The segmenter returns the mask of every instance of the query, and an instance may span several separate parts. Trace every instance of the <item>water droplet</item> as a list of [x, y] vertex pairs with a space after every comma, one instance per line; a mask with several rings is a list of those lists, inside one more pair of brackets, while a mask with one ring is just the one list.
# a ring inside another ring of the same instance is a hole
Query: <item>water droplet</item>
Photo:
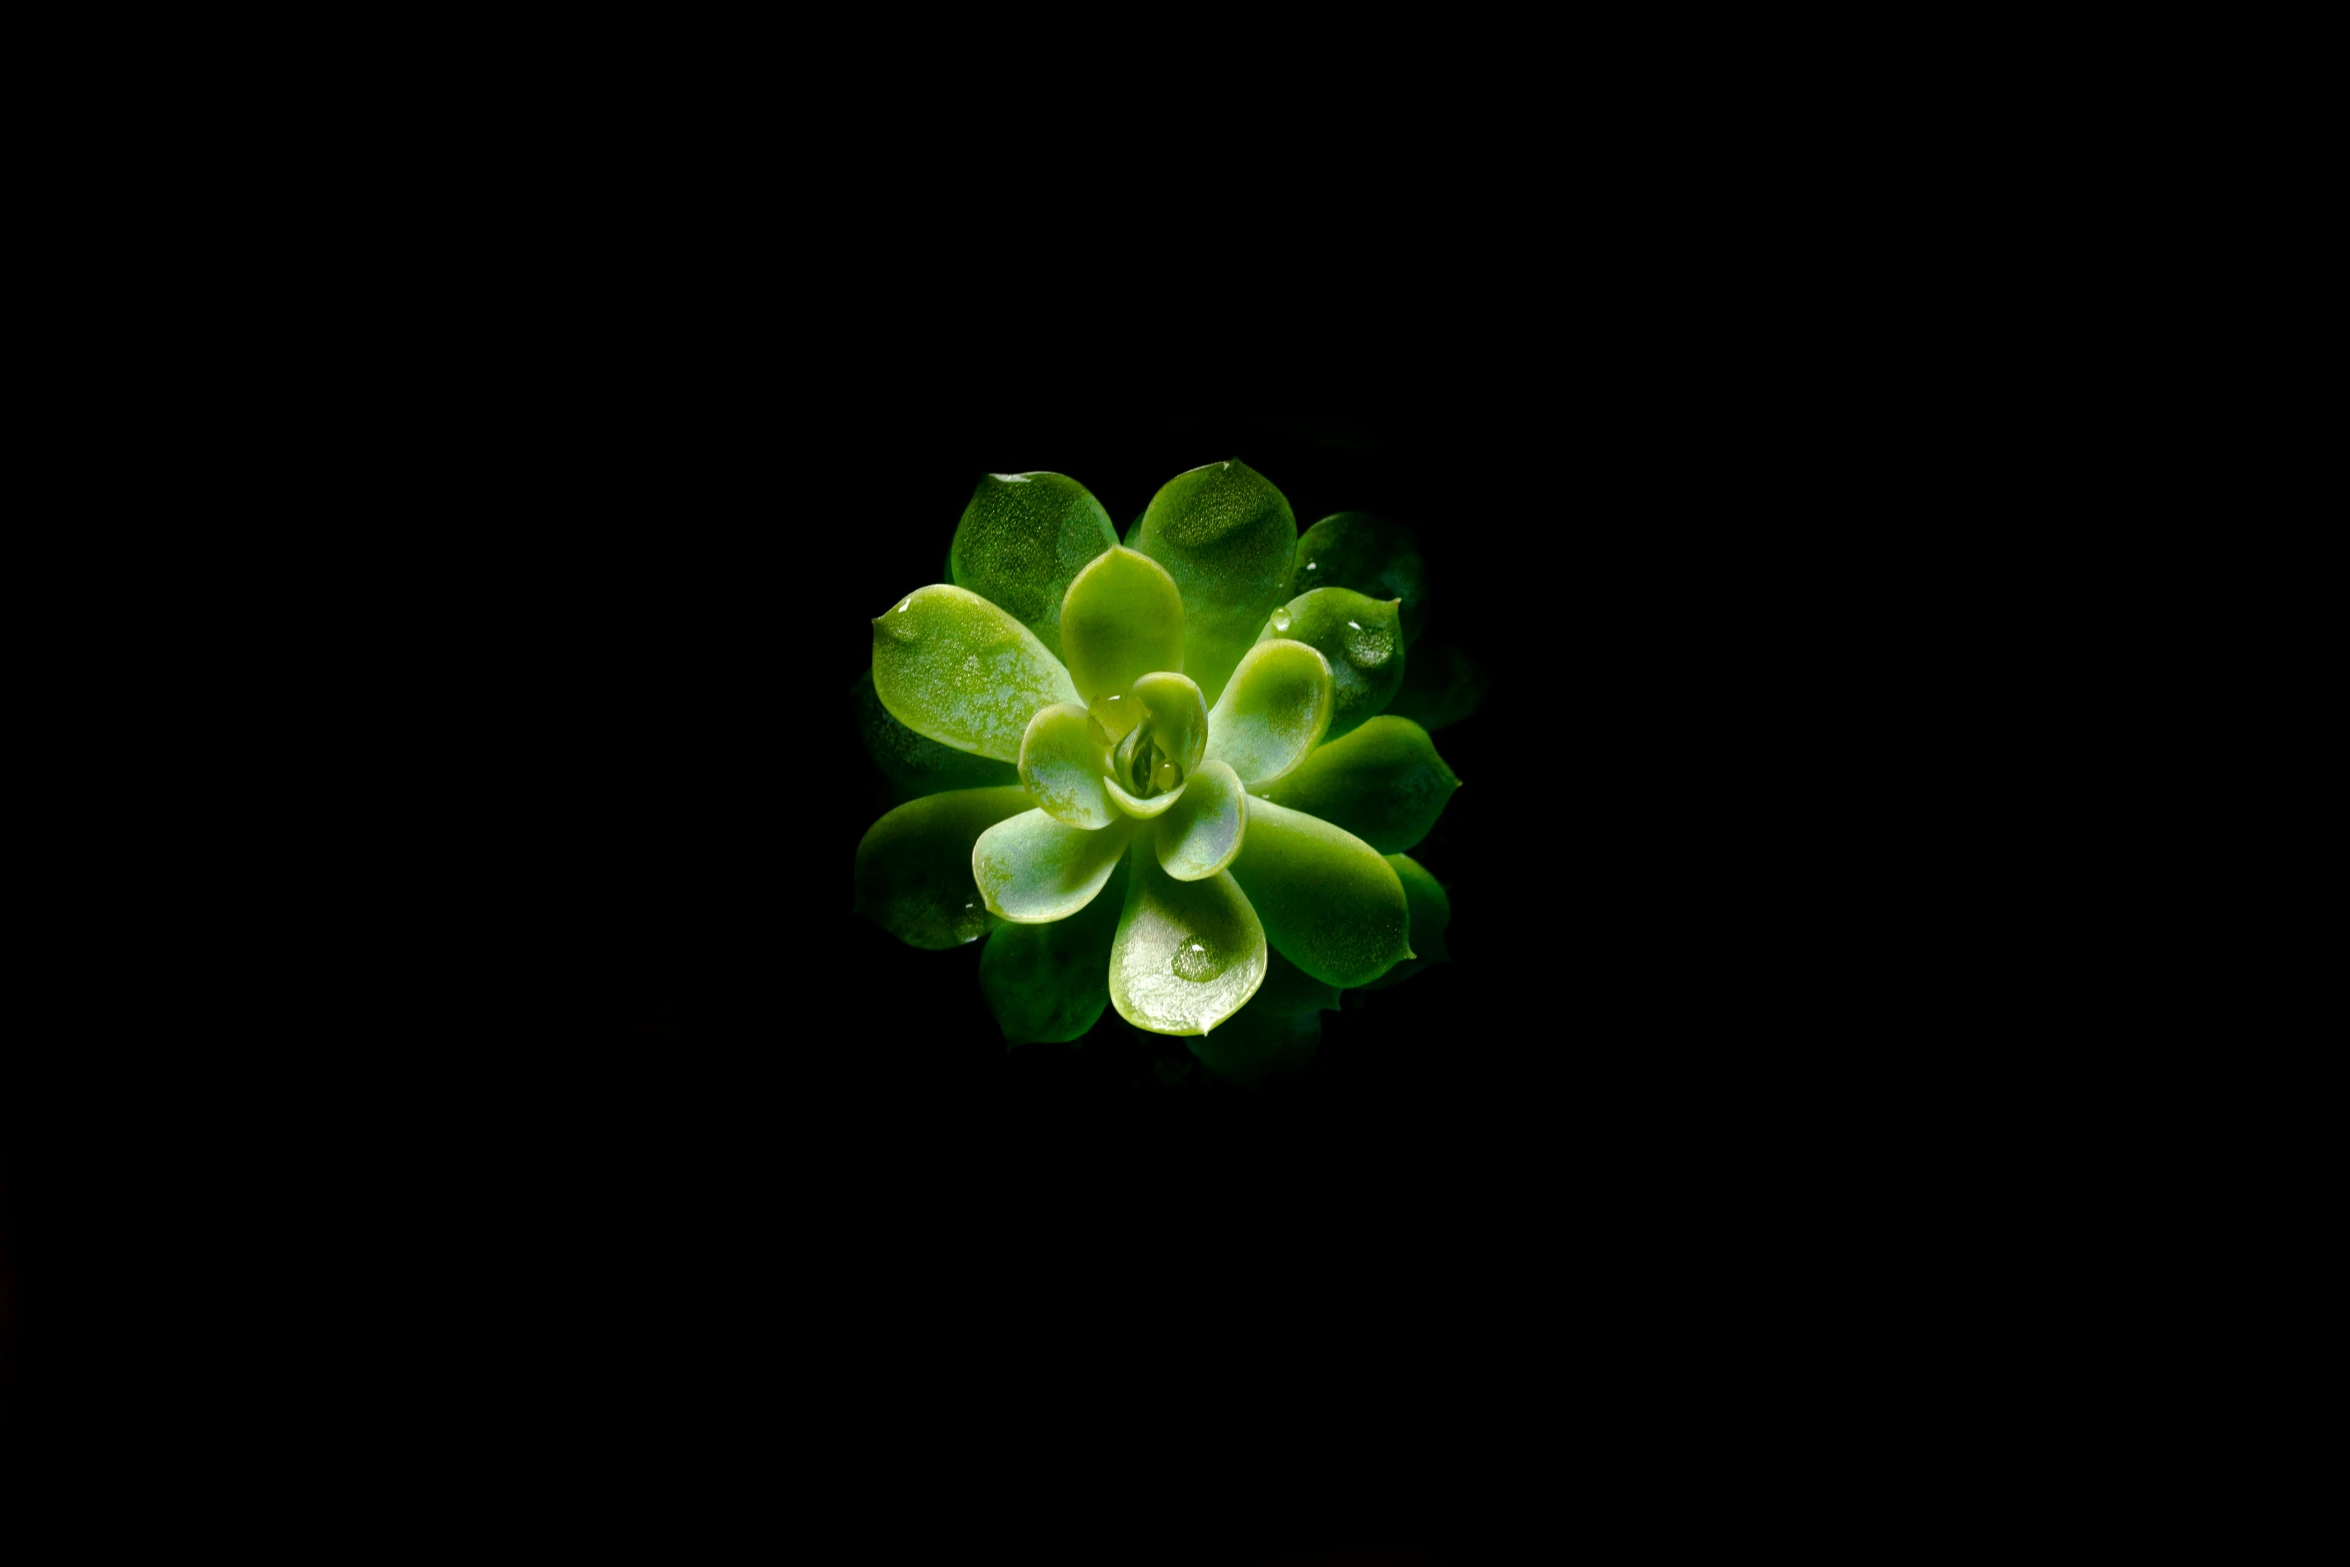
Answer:
[[1314, 572], [1319, 570], [1319, 562], [1309, 562], [1304, 569], [1309, 572]]
[[1274, 611], [1271, 618], [1272, 625], [1276, 631], [1285, 632], [1289, 630], [1293, 623], [1293, 616], [1287, 608], [1279, 608]]
[[1089, 715], [1099, 724], [1109, 743], [1120, 740], [1133, 730], [1139, 717], [1139, 704], [1120, 694], [1100, 693], [1088, 703]]
[[1112, 738], [1102, 724], [1100, 720], [1089, 713], [1087, 722], [1090, 737], [1098, 745], [1109, 746], [1112, 742]]
[[1178, 944], [1171, 963], [1172, 971], [1180, 978], [1197, 983], [1204, 983], [1221, 975], [1231, 965], [1231, 958], [1213, 943], [1197, 938], [1187, 938]]
[[1162, 751], [1159, 755], [1152, 771], [1151, 780], [1154, 793], [1163, 793], [1173, 788], [1181, 776], [1174, 762], [1166, 757]]
[[1345, 655], [1350, 663], [1360, 669], [1371, 669], [1384, 664], [1394, 652], [1394, 638], [1391, 629], [1378, 625], [1366, 629], [1357, 622], [1348, 621], [1349, 632], [1345, 642]]

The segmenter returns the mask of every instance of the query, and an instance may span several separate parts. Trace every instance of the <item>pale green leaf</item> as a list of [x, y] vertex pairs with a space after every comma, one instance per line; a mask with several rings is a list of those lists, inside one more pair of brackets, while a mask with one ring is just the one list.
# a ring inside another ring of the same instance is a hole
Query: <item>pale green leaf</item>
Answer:
[[1105, 790], [1107, 750], [1094, 736], [1095, 728], [1085, 708], [1072, 704], [1055, 704], [1041, 709], [1029, 723], [1020, 752], [1019, 777], [1040, 808], [1068, 826], [1095, 830], [1109, 825], [1118, 815]]
[[1078, 700], [1065, 669], [1028, 628], [1002, 609], [966, 589], [938, 583], [906, 596], [873, 621], [873, 672], [875, 689], [887, 711], [912, 730], [953, 748], [1015, 762], [1030, 718], [1045, 705]]
[[971, 867], [989, 912], [1016, 923], [1041, 923], [1067, 918], [1098, 896], [1135, 829], [1125, 818], [1095, 831], [1069, 826], [1038, 808], [999, 822], [980, 835], [971, 853]]
[[1071, 582], [1059, 618], [1069, 675], [1084, 701], [1127, 693], [1137, 678], [1157, 670], [1181, 670], [1185, 637], [1184, 605], [1171, 574], [1160, 563], [1131, 549], [1113, 546], [1084, 567]]
[[1129, 876], [1126, 896], [1113, 947], [1109, 975], [1110, 998], [1121, 1016], [1138, 1028], [1175, 1036], [1207, 1033], [1245, 1006], [1261, 984], [1266, 970], [1266, 937], [1249, 901], [1227, 871], [1197, 881], [1179, 881], [1165, 874], [1149, 841], [1138, 839], [1128, 857]]
[[1332, 711], [1333, 681], [1329, 661], [1317, 650], [1291, 640], [1262, 641], [1250, 648], [1209, 716], [1206, 759], [1226, 761], [1250, 789], [1262, 790], [1301, 764], [1326, 734]]
[[1156, 821], [1156, 851], [1163, 870], [1176, 879], [1188, 881], [1201, 879], [1226, 869], [1240, 850], [1244, 829], [1245, 791], [1232, 768], [1220, 762], [1204, 763], [1183, 785], [1180, 803]]

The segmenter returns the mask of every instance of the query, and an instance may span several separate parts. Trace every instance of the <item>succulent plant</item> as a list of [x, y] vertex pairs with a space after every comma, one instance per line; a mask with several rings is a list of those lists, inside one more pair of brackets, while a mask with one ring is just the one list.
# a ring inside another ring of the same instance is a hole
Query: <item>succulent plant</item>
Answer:
[[873, 824], [855, 853], [856, 909], [911, 945], [942, 950], [985, 938], [980, 983], [1009, 1045], [1077, 1039], [1111, 1006], [1135, 1028], [1180, 1037], [1217, 1074], [1247, 1082], [1309, 1057], [1341, 989], [1394, 983], [1441, 957], [1449, 906], [1438, 881], [1410, 857], [1459, 784], [1419, 722], [1383, 713], [1405, 680], [1406, 650], [1425, 614], [1425, 575], [1407, 532], [1371, 515], [1340, 512], [1303, 533], [1280, 490], [1240, 461], [1194, 468], [1163, 485], [1122, 544], [1101, 504], [1076, 480], [1049, 472], [989, 475], [980, 482], [950, 543], [946, 580], [902, 595], [873, 620], [872, 667], [857, 688], [865, 743], [903, 803]]

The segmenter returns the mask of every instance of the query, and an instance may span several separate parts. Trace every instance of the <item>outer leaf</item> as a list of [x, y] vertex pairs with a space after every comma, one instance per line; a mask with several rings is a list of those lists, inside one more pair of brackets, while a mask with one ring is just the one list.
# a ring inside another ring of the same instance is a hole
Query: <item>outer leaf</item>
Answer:
[[1481, 704], [1490, 683], [1487, 671], [1461, 648], [1441, 638], [1432, 637], [1414, 650], [1401, 687], [1386, 709], [1393, 715], [1411, 718], [1433, 733], [1470, 715]]
[[1181, 474], [1160, 489], [1131, 534], [1129, 545], [1165, 565], [1180, 590], [1186, 616], [1183, 672], [1191, 676], [1211, 704], [1219, 698], [1230, 675], [1270, 612], [1285, 599], [1298, 528], [1289, 504], [1275, 486], [1241, 462], [1211, 464]]
[[1093, 738], [1091, 721], [1085, 708], [1072, 704], [1055, 704], [1041, 709], [1030, 722], [1021, 747], [1018, 776], [1040, 808], [1067, 826], [1096, 830], [1108, 826], [1118, 815], [1105, 789], [1105, 748]]
[[971, 870], [973, 847], [986, 830], [1005, 819], [1030, 810], [1033, 802], [1018, 786], [953, 791], [910, 802], [887, 813], [864, 835], [855, 854], [855, 909], [912, 946], [935, 950], [953, 947], [977, 938], [990, 924]]
[[1387, 519], [1361, 512], [1345, 512], [1326, 517], [1303, 532], [1298, 543], [1291, 592], [1299, 594], [1318, 588], [1347, 587], [1379, 601], [1400, 600], [1402, 637], [1407, 647], [1416, 641], [1427, 620], [1428, 596], [1424, 564], [1410, 530]]
[[1200, 764], [1209, 732], [1208, 713], [1200, 688], [1188, 677], [1179, 673], [1161, 672], [1144, 675], [1133, 683], [1133, 696], [1152, 720], [1152, 743], [1174, 761], [1181, 775], [1188, 777]]
[[1266, 972], [1266, 936], [1248, 900], [1227, 871], [1188, 883], [1166, 875], [1147, 841], [1138, 840], [1128, 858], [1129, 880], [1108, 971], [1111, 999], [1121, 1016], [1138, 1028], [1170, 1035], [1204, 1035], [1245, 1006], [1258, 989]]
[[1396, 603], [1377, 601], [1350, 590], [1325, 588], [1302, 594], [1274, 612], [1260, 634], [1260, 641], [1286, 637], [1313, 646], [1328, 658], [1334, 677], [1334, 708], [1327, 738], [1337, 738], [1382, 711], [1404, 680], [1404, 656]]
[[1097, 831], [1068, 826], [1039, 809], [1003, 820], [980, 835], [971, 852], [971, 868], [989, 911], [1016, 924], [1044, 923], [1067, 918], [1093, 901], [1109, 878], [1134, 829], [1123, 819]]
[[1410, 921], [1409, 937], [1416, 957], [1400, 962], [1368, 988], [1382, 988], [1402, 982], [1435, 962], [1450, 960], [1444, 939], [1450, 916], [1449, 899], [1444, 889], [1424, 867], [1405, 854], [1389, 854], [1384, 858], [1395, 869], [1406, 894]]
[[1239, 881], [1274, 947], [1309, 975], [1342, 988], [1364, 985], [1413, 953], [1408, 944], [1408, 907], [1397, 873], [1367, 843], [1317, 818], [1264, 800], [1251, 801], [1243, 848], [1228, 874]]
[[1069, 1041], [1086, 1034], [1109, 1003], [1107, 972], [1112, 941], [1124, 900], [1125, 866], [1122, 859], [1102, 893], [1074, 916], [1046, 924], [998, 924], [981, 952], [980, 983], [1009, 1047], [1025, 1043]]
[[1227, 762], [1249, 788], [1262, 790], [1294, 770], [1325, 737], [1333, 707], [1333, 681], [1329, 662], [1321, 653], [1301, 643], [1277, 640], [1258, 643], [1249, 650], [1209, 716], [1206, 760]]
[[1235, 772], [1224, 763], [1205, 763], [1184, 783], [1179, 804], [1158, 819], [1155, 831], [1156, 852], [1162, 868], [1174, 879], [1188, 881], [1203, 879], [1226, 869], [1241, 849], [1245, 819], [1245, 792]]
[[1126, 694], [1137, 678], [1156, 670], [1180, 670], [1184, 651], [1185, 622], [1183, 601], [1167, 568], [1137, 551], [1119, 545], [1094, 558], [1070, 583], [1060, 614], [1060, 626], [1071, 678], [1084, 700]]
[[1061, 614], [1064, 597], [1073, 578], [1093, 559], [1117, 542], [1108, 514], [1081, 484], [1058, 473], [1036, 472], [1024, 474], [990, 474], [981, 480], [957, 527], [949, 552], [948, 581], [978, 593], [1023, 622], [1055, 656], [1062, 656]]
[[954, 748], [1007, 761], [1016, 761], [1028, 723], [1040, 707], [1077, 700], [1066, 670], [1025, 625], [968, 589], [938, 583], [910, 594], [874, 620], [873, 678], [876, 691], [887, 710], [910, 729]]
[[1344, 738], [1324, 743], [1297, 769], [1265, 793], [1266, 798], [1327, 821], [1364, 840], [1384, 855], [1414, 848], [1432, 828], [1460, 781], [1436, 751], [1426, 731], [1412, 721], [1382, 714]]
[[903, 801], [949, 790], [1017, 784], [1018, 772], [1011, 764], [952, 748], [913, 732], [891, 715], [875, 694], [869, 669], [861, 673], [850, 693], [857, 729], [870, 756], [886, 778], [893, 799]]

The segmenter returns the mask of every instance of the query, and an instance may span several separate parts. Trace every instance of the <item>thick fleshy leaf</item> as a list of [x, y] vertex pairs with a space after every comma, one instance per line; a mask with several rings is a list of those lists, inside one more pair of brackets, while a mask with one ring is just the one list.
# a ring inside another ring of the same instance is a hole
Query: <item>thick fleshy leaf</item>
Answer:
[[1068, 826], [1096, 830], [1108, 826], [1118, 815], [1105, 789], [1106, 749], [1094, 736], [1094, 727], [1086, 709], [1075, 704], [1055, 704], [1040, 710], [1030, 722], [1022, 743], [1018, 772], [1020, 781], [1043, 810]]
[[1412, 954], [1408, 944], [1408, 906], [1397, 873], [1368, 843], [1320, 819], [1265, 800], [1251, 800], [1243, 848], [1227, 874], [1240, 882], [1272, 945], [1312, 977], [1346, 989], [1367, 983]]
[[1204, 763], [1184, 784], [1179, 804], [1160, 818], [1156, 826], [1156, 851], [1162, 868], [1177, 880], [1199, 880], [1228, 868], [1242, 844], [1246, 795], [1237, 775], [1226, 763]]
[[1450, 960], [1444, 937], [1450, 916], [1449, 899], [1444, 889], [1425, 868], [1406, 854], [1388, 854], [1385, 860], [1396, 870], [1406, 895], [1410, 922], [1409, 937], [1415, 957], [1397, 964], [1368, 988], [1382, 988], [1402, 982], [1436, 962]]
[[1133, 697], [1142, 707], [1151, 724], [1150, 741], [1175, 766], [1178, 777], [1186, 777], [1199, 766], [1208, 734], [1208, 712], [1201, 689], [1187, 676], [1176, 672], [1157, 672], [1144, 675], [1133, 683]]
[[1401, 688], [1389, 702], [1386, 712], [1413, 719], [1432, 733], [1469, 716], [1481, 704], [1490, 682], [1487, 670], [1461, 648], [1440, 636], [1432, 636], [1412, 650]]
[[954, 748], [1015, 762], [1029, 721], [1040, 708], [1058, 702], [1076, 703], [1078, 697], [1065, 669], [1028, 628], [1005, 611], [967, 589], [938, 583], [909, 594], [874, 620], [872, 672], [876, 691], [887, 710], [911, 730]]
[[1016, 923], [1043, 923], [1067, 918], [1094, 900], [1108, 880], [1134, 830], [1124, 818], [1098, 830], [1070, 827], [1039, 808], [1000, 822], [981, 834], [971, 852], [971, 867], [989, 912]]
[[1264, 789], [1296, 768], [1325, 736], [1332, 715], [1334, 683], [1329, 661], [1317, 650], [1295, 641], [1271, 640], [1251, 646], [1210, 715], [1206, 760], [1227, 762], [1250, 789]]
[[1128, 858], [1129, 880], [1109, 966], [1109, 993], [1120, 1015], [1138, 1028], [1169, 1035], [1205, 1034], [1244, 1007], [1260, 986], [1266, 971], [1266, 933], [1229, 871], [1195, 881], [1179, 881], [1165, 874], [1149, 841], [1139, 838]]
[[954, 535], [949, 554], [949, 581], [979, 594], [1019, 619], [1056, 656], [1062, 655], [1061, 610], [1071, 580], [1091, 561], [1117, 542], [1108, 514], [1082, 485], [1062, 474], [1034, 472], [1022, 474], [990, 474], [979, 482]]
[[1425, 729], [1409, 720], [1382, 714], [1343, 738], [1325, 742], [1297, 769], [1264, 793], [1272, 801], [1327, 821], [1363, 839], [1382, 854], [1396, 854], [1416, 846], [1431, 829], [1460, 782], [1436, 750]]
[[1410, 530], [1388, 519], [1366, 513], [1346, 512], [1324, 518], [1303, 532], [1297, 545], [1291, 592], [1298, 595], [1317, 588], [1344, 587], [1380, 601], [1401, 600], [1401, 634], [1407, 647], [1416, 641], [1428, 617], [1425, 567]]
[[988, 928], [989, 915], [973, 877], [972, 858], [975, 843], [994, 825], [1032, 809], [1033, 801], [1017, 786], [951, 791], [911, 802], [888, 812], [865, 833], [855, 854], [855, 912], [864, 914], [910, 945], [933, 950], [953, 947], [977, 938]]
[[1072, 679], [1083, 700], [1126, 694], [1137, 678], [1156, 670], [1180, 670], [1185, 642], [1184, 604], [1172, 575], [1158, 561], [1120, 545], [1097, 556], [1071, 580], [1059, 615], [1064, 654]]
[[1012, 785], [1018, 783], [1018, 771], [1009, 763], [954, 749], [911, 731], [888, 712], [873, 689], [870, 669], [861, 673], [850, 694], [857, 729], [867, 751], [887, 781], [892, 800], [901, 802], [949, 790]]
[[980, 982], [1008, 1047], [1029, 1043], [1054, 1043], [1077, 1039], [1089, 1030], [1109, 1004], [1107, 973], [1112, 940], [1123, 905], [1124, 879], [1128, 873], [1122, 858], [1099, 896], [1068, 919], [1042, 924], [997, 923], [980, 957]]
[[1180, 590], [1185, 614], [1183, 672], [1191, 676], [1211, 704], [1220, 697], [1227, 680], [1270, 612], [1289, 596], [1288, 582], [1298, 531], [1290, 504], [1271, 483], [1239, 461], [1209, 464], [1180, 475], [1159, 489], [1127, 542], [1166, 567]]
[[1179, 783], [1171, 790], [1146, 798], [1140, 798], [1128, 792], [1114, 776], [1106, 781], [1106, 790], [1114, 806], [1122, 815], [1137, 820], [1151, 820], [1164, 814], [1177, 804], [1188, 784]]
[[1284, 638], [1305, 643], [1325, 654], [1334, 675], [1333, 712], [1326, 739], [1336, 739], [1382, 711], [1404, 680], [1405, 661], [1395, 602], [1374, 600], [1352, 590], [1324, 588], [1304, 593], [1273, 612], [1260, 634], [1259, 641]]

